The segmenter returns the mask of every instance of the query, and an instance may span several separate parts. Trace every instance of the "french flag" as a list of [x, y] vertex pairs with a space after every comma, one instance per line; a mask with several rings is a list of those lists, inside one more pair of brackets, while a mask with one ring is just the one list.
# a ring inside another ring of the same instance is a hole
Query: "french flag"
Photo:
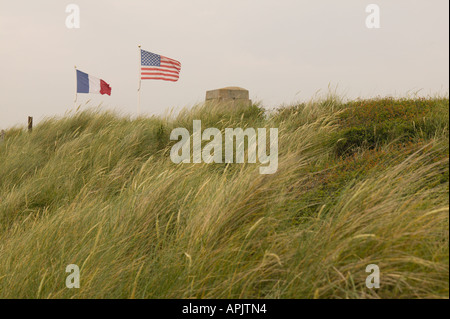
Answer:
[[78, 70], [76, 70], [77, 74], [77, 93], [91, 93], [104, 94], [111, 95], [111, 89], [110, 85], [103, 80], [92, 76], [88, 74]]

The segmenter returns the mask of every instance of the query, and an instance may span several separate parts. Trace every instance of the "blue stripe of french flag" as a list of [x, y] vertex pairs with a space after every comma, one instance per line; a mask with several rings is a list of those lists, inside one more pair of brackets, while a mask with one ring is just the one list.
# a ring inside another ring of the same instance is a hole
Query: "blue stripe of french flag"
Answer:
[[77, 93], [91, 93], [104, 94], [111, 95], [111, 88], [108, 83], [101, 79], [92, 76], [88, 74], [78, 70], [76, 70], [77, 74]]

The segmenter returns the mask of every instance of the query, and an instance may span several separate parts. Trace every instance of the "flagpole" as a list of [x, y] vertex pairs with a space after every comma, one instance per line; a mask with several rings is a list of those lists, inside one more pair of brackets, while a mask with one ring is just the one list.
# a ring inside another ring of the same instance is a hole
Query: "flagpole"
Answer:
[[75, 74], [76, 78], [75, 85], [75, 94], [74, 107], [76, 110], [77, 94], [77, 79], [78, 81], [77, 76], [77, 69], [76, 65], [74, 66], [75, 70]]
[[137, 104], [138, 102], [137, 109], [137, 116], [141, 115], [140, 114], [140, 98], [141, 80], [141, 45], [138, 45], [139, 53], [139, 69], [138, 76], [139, 74], [138, 91], [138, 99]]

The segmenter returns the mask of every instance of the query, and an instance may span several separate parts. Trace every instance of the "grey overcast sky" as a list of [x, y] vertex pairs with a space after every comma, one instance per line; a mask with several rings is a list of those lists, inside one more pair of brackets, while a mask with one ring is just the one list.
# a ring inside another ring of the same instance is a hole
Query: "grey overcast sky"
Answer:
[[[112, 88], [112, 96], [79, 94], [78, 102], [94, 106], [102, 102], [102, 108], [116, 110], [123, 114], [136, 114], [139, 57], [137, 45], [141, 44], [143, 49], [179, 60], [182, 64], [180, 79], [176, 83], [152, 80], [142, 81], [141, 109], [143, 113], [160, 114], [169, 108], [190, 106], [203, 101], [206, 90], [229, 86], [239, 86], [248, 89], [253, 100], [259, 100], [267, 108], [310, 99], [317, 91], [326, 92], [329, 85], [338, 86], [338, 92], [347, 97], [405, 96], [419, 90], [419, 95], [448, 94], [449, 76], [449, 0], [277, 0], [94, 0], [42, 0], [36, 1], [0, 0], [0, 128], [26, 124], [27, 115], [33, 115], [37, 122], [48, 116], [59, 116], [72, 109], [75, 92], [75, 64], [80, 70], [108, 81]], [[80, 29], [67, 29], [65, 22], [67, 17], [66, 6], [72, 3], [80, 7]], [[380, 29], [366, 28], [366, 6], [373, 3], [380, 7]]]

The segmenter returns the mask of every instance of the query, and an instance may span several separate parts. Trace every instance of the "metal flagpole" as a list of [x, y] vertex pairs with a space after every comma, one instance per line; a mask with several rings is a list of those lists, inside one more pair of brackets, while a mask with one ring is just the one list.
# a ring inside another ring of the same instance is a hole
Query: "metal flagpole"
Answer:
[[137, 109], [137, 114], [139, 117], [140, 113], [140, 98], [141, 80], [141, 45], [138, 45], [139, 53], [139, 70], [138, 75], [139, 73], [138, 91], [138, 99], [137, 104], [138, 102]]
[[74, 66], [75, 70], [76, 79], [75, 84], [75, 94], [74, 107], [76, 110], [77, 94], [77, 79], [78, 81], [77, 76], [77, 69], [76, 65]]

